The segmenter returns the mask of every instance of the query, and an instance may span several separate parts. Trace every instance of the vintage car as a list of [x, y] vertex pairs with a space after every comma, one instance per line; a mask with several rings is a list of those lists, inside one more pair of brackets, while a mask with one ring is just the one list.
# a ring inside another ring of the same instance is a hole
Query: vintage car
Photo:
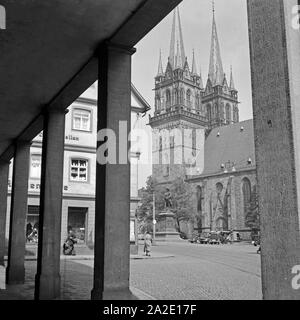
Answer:
[[220, 234], [217, 232], [212, 231], [212, 233], [211, 231], [209, 235], [209, 239], [208, 243], [212, 245], [219, 245], [221, 243], [220, 240]]
[[199, 243], [204, 244], [208, 244], [209, 242], [209, 233], [202, 233], [199, 238]]

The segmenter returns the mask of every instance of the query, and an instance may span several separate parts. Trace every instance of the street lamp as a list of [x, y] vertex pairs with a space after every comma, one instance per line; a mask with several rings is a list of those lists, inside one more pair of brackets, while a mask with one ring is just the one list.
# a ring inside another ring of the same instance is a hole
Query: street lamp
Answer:
[[154, 245], [156, 244], [155, 241], [156, 224], [157, 222], [155, 218], [155, 194], [153, 191], [153, 222], [152, 220], [153, 226], [153, 235], [152, 244]]

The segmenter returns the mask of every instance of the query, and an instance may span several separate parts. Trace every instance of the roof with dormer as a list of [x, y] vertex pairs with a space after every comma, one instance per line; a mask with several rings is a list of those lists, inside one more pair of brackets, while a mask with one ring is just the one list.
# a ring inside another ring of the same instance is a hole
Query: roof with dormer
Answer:
[[[204, 170], [201, 176], [208, 175], [221, 174], [225, 171], [232, 172], [232, 168], [237, 171], [251, 169], [255, 169], [255, 153], [254, 142], [253, 119], [213, 129], [206, 138], [204, 150]], [[250, 159], [252, 163], [248, 163]]]

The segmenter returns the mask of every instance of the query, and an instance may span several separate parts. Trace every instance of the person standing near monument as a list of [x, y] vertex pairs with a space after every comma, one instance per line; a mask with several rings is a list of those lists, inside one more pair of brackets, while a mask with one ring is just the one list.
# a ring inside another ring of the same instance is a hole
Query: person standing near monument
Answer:
[[152, 238], [149, 232], [147, 232], [144, 239], [144, 252], [146, 252], [146, 256], [150, 256], [152, 242]]

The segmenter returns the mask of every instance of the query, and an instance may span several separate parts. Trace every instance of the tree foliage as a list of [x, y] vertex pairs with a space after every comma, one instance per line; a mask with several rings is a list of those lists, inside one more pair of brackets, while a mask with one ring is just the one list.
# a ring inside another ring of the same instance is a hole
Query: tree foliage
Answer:
[[140, 232], [152, 231], [153, 223], [152, 225], [153, 215], [153, 193], [155, 193], [155, 218], [158, 222], [159, 218], [159, 213], [166, 211], [164, 197], [167, 187], [170, 191], [172, 195], [172, 206], [171, 210], [175, 215], [176, 220], [178, 229], [179, 229], [179, 223], [181, 220], [190, 221], [194, 221], [193, 206], [192, 207], [193, 202], [192, 197], [193, 195], [191, 187], [188, 183], [185, 182], [183, 178], [177, 178], [174, 182], [166, 187], [166, 186], [157, 184], [155, 180], [150, 176], [147, 180], [146, 185], [147, 186], [139, 190], [139, 195], [141, 199], [140, 205], [138, 211], [138, 221], [140, 228]]
[[164, 205], [163, 195], [160, 189], [157, 185], [154, 179], [151, 176], [147, 178], [146, 186], [139, 190], [139, 196], [141, 197], [141, 201], [139, 207], [137, 215], [139, 227], [141, 233], [145, 233], [146, 231], [151, 232], [153, 227], [152, 220], [153, 222], [153, 192], [155, 195], [155, 210], [156, 208], [155, 216], [156, 220], [158, 216], [158, 211], [162, 209]]
[[183, 220], [190, 221], [194, 221], [194, 213], [193, 202], [192, 195], [193, 197], [193, 192], [190, 185], [186, 182], [185, 182], [183, 178], [177, 178], [173, 183], [170, 188], [172, 194], [173, 200], [173, 206], [177, 221]]

